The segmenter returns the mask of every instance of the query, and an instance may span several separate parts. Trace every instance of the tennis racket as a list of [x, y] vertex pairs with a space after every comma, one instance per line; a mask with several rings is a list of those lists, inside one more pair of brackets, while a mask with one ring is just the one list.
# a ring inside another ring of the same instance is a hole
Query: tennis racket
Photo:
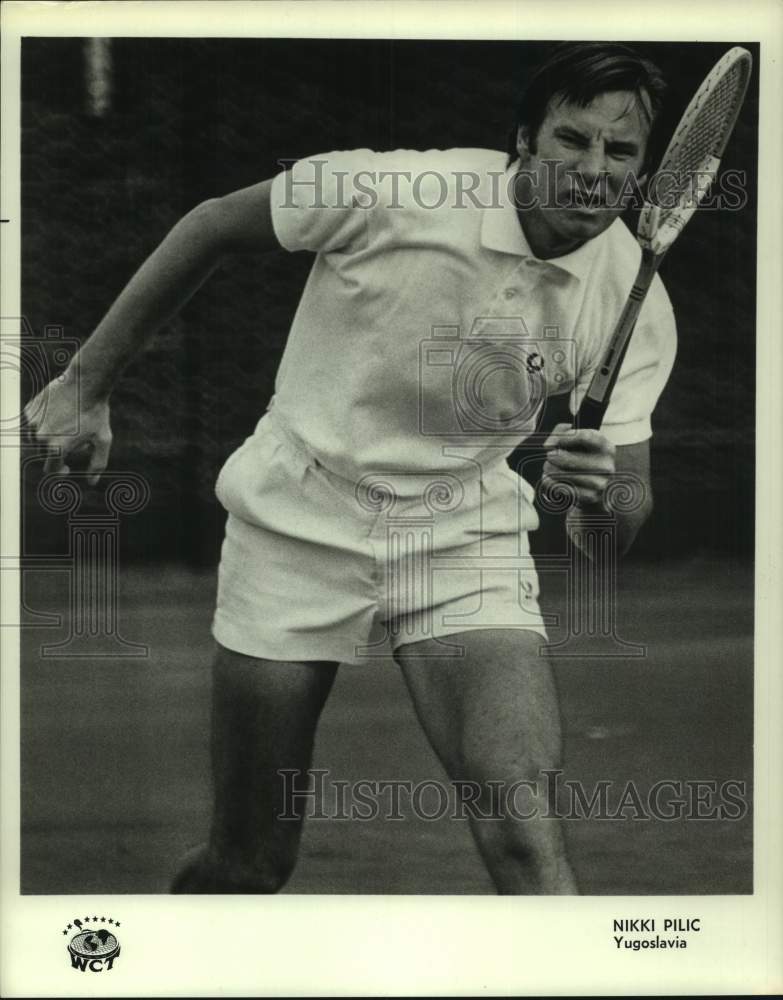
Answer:
[[661, 163], [650, 183], [637, 228], [636, 238], [642, 249], [641, 263], [631, 291], [598, 368], [580, 405], [575, 422], [577, 428], [599, 429], [607, 408], [640, 311], [654, 277], [665, 255], [701, 203], [717, 173], [726, 144], [735, 124], [749, 81], [752, 65], [751, 53], [741, 47], [733, 47], [722, 57], [702, 83], [686, 109], [663, 156]]

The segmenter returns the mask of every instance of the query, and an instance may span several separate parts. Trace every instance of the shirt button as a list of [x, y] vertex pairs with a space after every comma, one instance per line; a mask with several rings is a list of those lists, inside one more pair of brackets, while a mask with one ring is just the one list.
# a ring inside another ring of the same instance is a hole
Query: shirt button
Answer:
[[504, 291], [504, 297], [507, 299], [513, 299], [517, 293], [516, 289], [512, 288], [506, 288]]

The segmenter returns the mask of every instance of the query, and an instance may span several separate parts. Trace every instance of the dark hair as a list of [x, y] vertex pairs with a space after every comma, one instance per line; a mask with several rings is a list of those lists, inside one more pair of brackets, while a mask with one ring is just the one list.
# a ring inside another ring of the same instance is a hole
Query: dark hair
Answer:
[[[618, 91], [634, 92], [652, 127], [661, 109], [667, 88], [666, 83], [658, 67], [626, 45], [615, 43], [559, 43], [533, 71], [529, 78], [517, 107], [516, 124], [509, 137], [509, 165], [517, 156], [516, 130], [522, 125], [528, 132], [533, 153], [537, 135], [552, 98], [559, 98], [582, 107], [588, 106], [599, 94]], [[644, 167], [649, 170], [654, 143], [648, 139]], [[645, 94], [649, 102], [649, 109], [643, 98]]]

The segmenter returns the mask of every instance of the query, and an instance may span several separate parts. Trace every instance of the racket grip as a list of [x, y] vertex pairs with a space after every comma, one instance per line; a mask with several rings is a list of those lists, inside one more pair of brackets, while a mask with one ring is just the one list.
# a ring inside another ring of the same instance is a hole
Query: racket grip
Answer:
[[606, 402], [599, 402], [587, 396], [583, 399], [575, 418], [574, 423], [575, 429], [587, 429], [600, 430], [601, 425], [607, 408]]

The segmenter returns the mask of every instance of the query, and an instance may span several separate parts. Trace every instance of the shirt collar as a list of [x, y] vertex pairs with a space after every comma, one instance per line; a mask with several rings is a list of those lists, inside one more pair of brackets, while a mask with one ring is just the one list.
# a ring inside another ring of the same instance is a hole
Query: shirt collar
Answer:
[[512, 181], [519, 164], [517, 159], [506, 169], [501, 183], [497, 201], [493, 200], [491, 205], [484, 208], [481, 229], [481, 245], [489, 249], [530, 258], [565, 271], [580, 281], [587, 278], [598, 249], [599, 242], [604, 235], [590, 240], [574, 251], [561, 257], [544, 260], [536, 258], [527, 241], [511, 196]]

